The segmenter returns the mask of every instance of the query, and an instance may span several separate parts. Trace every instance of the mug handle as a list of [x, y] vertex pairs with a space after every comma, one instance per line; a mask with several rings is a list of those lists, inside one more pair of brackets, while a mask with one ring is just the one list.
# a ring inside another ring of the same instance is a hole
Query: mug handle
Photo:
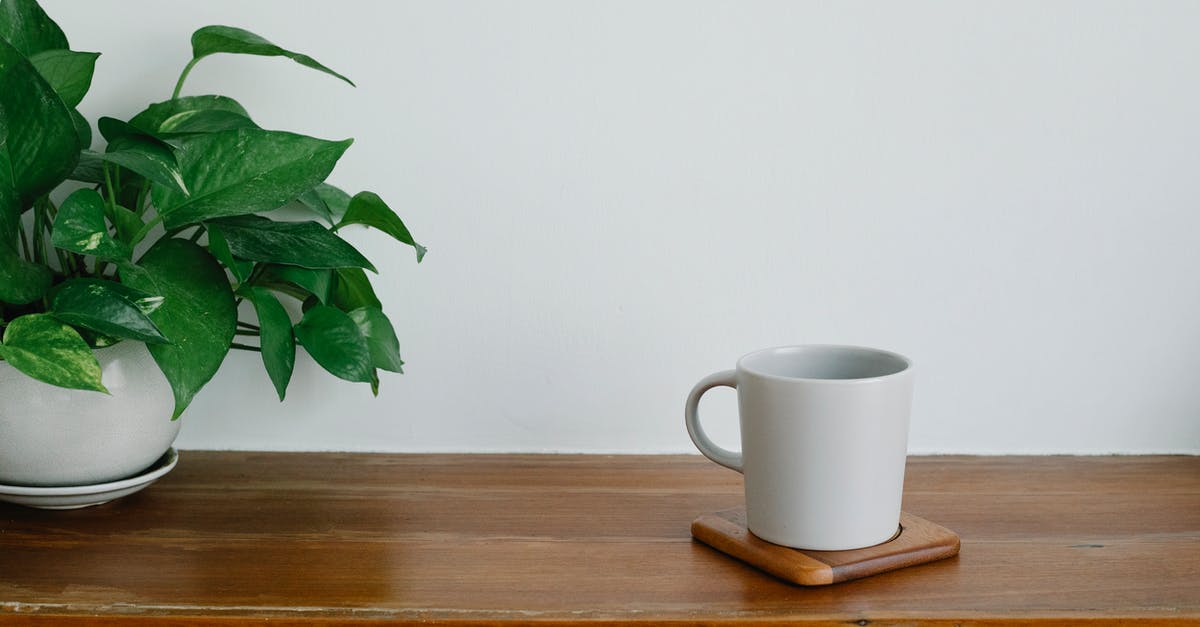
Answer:
[[699, 402], [702, 395], [708, 390], [718, 386], [737, 388], [736, 370], [726, 370], [708, 376], [697, 383], [688, 396], [685, 407], [685, 422], [689, 435], [696, 446], [703, 455], [718, 464], [742, 473], [743, 459], [741, 453], [727, 450], [717, 445], [709, 438], [700, 425], [698, 413]]

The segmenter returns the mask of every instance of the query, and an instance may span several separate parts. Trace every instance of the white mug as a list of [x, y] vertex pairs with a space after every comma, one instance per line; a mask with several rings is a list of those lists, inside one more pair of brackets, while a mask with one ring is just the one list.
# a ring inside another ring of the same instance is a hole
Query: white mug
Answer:
[[[744, 474], [748, 528], [757, 536], [775, 544], [810, 550], [843, 550], [872, 546], [892, 539], [898, 531], [913, 383], [912, 362], [899, 354], [871, 348], [833, 345], [804, 345], [762, 349], [743, 356], [734, 369], [716, 373], [701, 380], [689, 394], [684, 412], [688, 432], [700, 452], [713, 461]], [[742, 449], [735, 453], [714, 444], [701, 428], [697, 410], [702, 394], [717, 385], [737, 388]]]

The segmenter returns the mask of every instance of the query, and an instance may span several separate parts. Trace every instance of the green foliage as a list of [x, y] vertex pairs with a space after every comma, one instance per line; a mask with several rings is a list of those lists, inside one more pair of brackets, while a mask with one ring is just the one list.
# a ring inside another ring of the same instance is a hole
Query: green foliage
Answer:
[[164, 141], [149, 133], [144, 132], [132, 125], [109, 117], [101, 117], [98, 123], [99, 130], [108, 143], [105, 153], [96, 155], [102, 161], [125, 168], [142, 177], [176, 192], [187, 195], [188, 191], [172, 147]]
[[[261, 266], [263, 270], [257, 283], [276, 290], [285, 292], [302, 299], [313, 296], [322, 304], [327, 304], [332, 292], [334, 277], [333, 271], [326, 269], [319, 269], [315, 270], [296, 266], [273, 264], [268, 263]], [[296, 287], [300, 290], [299, 295], [291, 289]]]
[[80, 103], [90, 87], [98, 53], [77, 52], [63, 49], [45, 50], [29, 57], [30, 61], [43, 77], [58, 94], [67, 106], [74, 107]]
[[353, 196], [344, 215], [335, 227], [335, 230], [350, 224], [361, 224], [380, 230], [401, 242], [410, 245], [415, 249], [418, 263], [422, 260], [428, 249], [416, 243], [409, 231], [399, 216], [375, 193], [365, 191]]
[[52, 284], [53, 274], [49, 268], [24, 259], [16, 252], [0, 244], [0, 302], [12, 305], [25, 305], [40, 300]]
[[51, 241], [54, 246], [62, 250], [87, 255], [91, 255], [104, 260], [129, 260], [132, 254], [131, 246], [116, 239], [109, 232], [105, 217], [105, 206], [103, 198], [95, 191], [90, 189], [80, 189], [68, 196], [62, 203], [53, 224]]
[[243, 128], [181, 138], [174, 144], [179, 165], [190, 194], [156, 184], [153, 188], [153, 199], [169, 229], [219, 217], [243, 215], [268, 211], [281, 207], [324, 180], [353, 140], [334, 142], [283, 132]]
[[168, 120], [181, 116], [193, 115], [200, 112], [222, 112], [231, 113], [249, 119], [249, 113], [237, 102], [231, 98], [219, 95], [177, 97], [167, 101], [152, 104], [129, 120], [131, 125], [151, 134], [160, 133]]
[[69, 388], [107, 392], [101, 382], [101, 370], [98, 362], [87, 344], [76, 330], [48, 314], [28, 314], [12, 320], [6, 327], [0, 347], [0, 355], [16, 369], [30, 376], [53, 385]]
[[[0, 358], [29, 376], [57, 386], [105, 392], [92, 347], [119, 341], [143, 341], [174, 391], [177, 418], [220, 367], [230, 348], [258, 351], [276, 394], [283, 400], [295, 365], [297, 343], [332, 375], [379, 388], [378, 370], [401, 372], [399, 341], [365, 272], [377, 268], [337, 232], [354, 224], [373, 228], [416, 250], [418, 262], [426, 254], [398, 215], [372, 191], [351, 195], [325, 181], [353, 140], [333, 141], [262, 128], [237, 101], [222, 95], [179, 95], [189, 72], [203, 59], [218, 53], [283, 57], [354, 84], [309, 56], [285, 49], [251, 32], [227, 26], [201, 27], [192, 37], [193, 57], [183, 70], [171, 99], [150, 104], [133, 117], [102, 117], [95, 124], [106, 145], [92, 151], [92, 126], [76, 110], [91, 86], [99, 54], [71, 50], [65, 34], [34, 0], [0, 0], [0, 328]], [[325, 223], [271, 219], [261, 215], [287, 205], [303, 207]], [[253, 319], [238, 320], [241, 298], [253, 305]]]
[[252, 302], [260, 322], [261, 352], [264, 365], [275, 387], [280, 400], [284, 399], [287, 387], [292, 375], [295, 359], [295, 341], [292, 323], [286, 311], [272, 292], [265, 288], [251, 286], [242, 291], [246, 298]]
[[4, 0], [0, 5], [0, 38], [6, 41], [24, 55], [28, 57], [43, 51], [69, 48], [66, 36], [61, 29], [42, 9], [35, 0]]
[[348, 208], [351, 198], [346, 192], [326, 183], [322, 183], [300, 195], [297, 200], [305, 207], [332, 225], [344, 215]]
[[192, 110], [178, 113], [163, 121], [160, 127], [159, 133], [165, 136], [169, 136], [200, 133], [212, 133], [226, 130], [249, 129], [261, 129], [250, 118], [232, 111], [214, 110]]
[[355, 322], [368, 344], [371, 361], [373, 367], [394, 372], [402, 372], [403, 362], [400, 357], [398, 340], [392, 325], [381, 309], [373, 307], [364, 307], [347, 312], [351, 319]]
[[277, 222], [261, 216], [241, 216], [204, 222], [210, 233], [219, 233], [228, 244], [229, 249], [234, 257], [246, 260], [298, 266], [313, 269], [342, 268], [366, 268], [375, 270], [369, 261], [351, 245], [327, 229], [314, 222]]
[[308, 310], [295, 328], [295, 336], [319, 365], [337, 377], [356, 382], [371, 382], [374, 375], [374, 370], [369, 346], [366, 338], [356, 323], [346, 312], [330, 306], [318, 305]]
[[235, 257], [221, 231], [209, 228], [207, 233], [209, 252], [223, 265], [228, 268], [234, 279], [240, 284], [246, 282], [252, 275], [255, 268], [255, 262], [247, 261]]
[[90, 278], [75, 278], [67, 280], [56, 286], [50, 309], [51, 314], [60, 321], [114, 338], [127, 338], [153, 344], [164, 344], [169, 342], [149, 316], [159, 308], [165, 299], [116, 282]]
[[355, 268], [342, 268], [335, 270], [335, 277], [334, 288], [331, 296], [333, 304], [344, 311], [350, 311], [360, 308], [365, 307], [382, 309], [382, 305], [375, 293], [369, 279], [361, 269]]
[[11, 180], [3, 183], [14, 186], [19, 202], [26, 207], [35, 198], [49, 192], [74, 169], [81, 148], [70, 110], [29, 61], [12, 46], [0, 40], [0, 111], [4, 111], [0, 126], [0, 159], [11, 173]]
[[230, 348], [237, 322], [237, 310], [232, 291], [224, 271], [215, 259], [199, 246], [184, 239], [164, 238], [152, 247], [136, 265], [124, 265], [121, 271], [122, 282], [141, 291], [163, 296], [162, 305], [149, 317], [172, 343], [149, 345], [151, 354], [173, 388], [176, 404], [174, 417], [178, 417], [191, 401], [194, 396], [215, 374]]
[[354, 87], [354, 83], [344, 76], [323, 65], [306, 55], [286, 50], [249, 31], [234, 27], [214, 25], [201, 28], [192, 35], [193, 62], [214, 53], [229, 53], [268, 56], [281, 56], [289, 58], [302, 65], [335, 76]]

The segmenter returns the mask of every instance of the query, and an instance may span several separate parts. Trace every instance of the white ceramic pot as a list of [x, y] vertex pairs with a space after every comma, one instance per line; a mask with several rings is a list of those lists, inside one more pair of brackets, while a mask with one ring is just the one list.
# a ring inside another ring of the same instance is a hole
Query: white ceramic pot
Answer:
[[81, 486], [118, 480], [135, 475], [149, 467], [167, 451], [178, 434], [181, 422], [171, 420], [174, 402], [170, 386], [142, 342], [125, 341], [95, 352], [103, 370], [102, 381], [111, 394], [60, 388], [30, 378], [4, 362], [0, 362], [0, 484], [38, 486]]

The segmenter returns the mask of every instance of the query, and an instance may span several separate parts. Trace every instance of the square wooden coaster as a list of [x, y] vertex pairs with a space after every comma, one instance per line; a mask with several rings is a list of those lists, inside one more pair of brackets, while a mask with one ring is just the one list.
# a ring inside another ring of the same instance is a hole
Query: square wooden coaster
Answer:
[[717, 550], [790, 582], [806, 586], [815, 586], [841, 582], [951, 557], [959, 553], [961, 539], [952, 531], [919, 517], [906, 513], [901, 514], [899, 534], [891, 540], [871, 547], [840, 551], [816, 551], [795, 549], [770, 543], [757, 537], [747, 529], [745, 507], [700, 515], [691, 525], [693, 537]]

